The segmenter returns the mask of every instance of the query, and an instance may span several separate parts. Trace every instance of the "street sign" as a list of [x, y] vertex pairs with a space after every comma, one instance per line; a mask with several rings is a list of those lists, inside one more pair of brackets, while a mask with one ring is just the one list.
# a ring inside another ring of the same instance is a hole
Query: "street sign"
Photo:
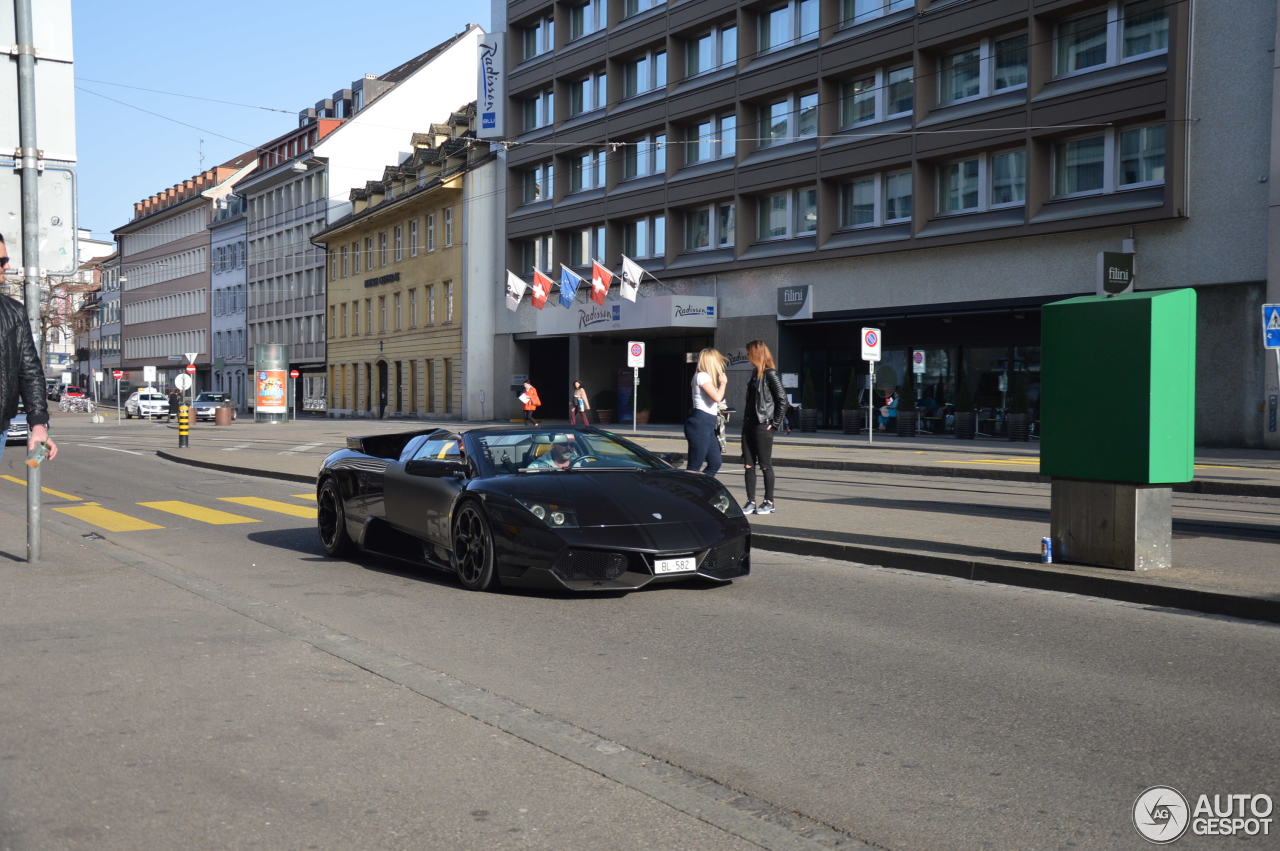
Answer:
[[1264, 347], [1271, 349], [1280, 349], [1280, 304], [1266, 304], [1262, 305], [1263, 321]]
[[174, 379], [174, 386], [181, 391], [187, 391], [191, 386], [192, 380], [190, 376], [186, 374], [178, 374]]
[[1099, 252], [1098, 259], [1098, 269], [1100, 294], [1114, 295], [1132, 291], [1134, 286], [1134, 254], [1123, 252]]
[[299, 370], [295, 369], [291, 369], [289, 373], [289, 377], [293, 379], [297, 379], [300, 374]]
[[153, 365], [145, 365], [143, 368], [143, 375], [144, 383], [149, 386], [154, 384], [157, 379], [157, 368]]
[[923, 374], [926, 370], [926, 358], [924, 350], [913, 350], [912, 359], [912, 364], [913, 372], [918, 375]]
[[199, 352], [188, 352], [184, 353], [187, 360], [189, 364], [193, 364]]
[[124, 371], [120, 369], [116, 369], [112, 371], [113, 378], [118, 380], [124, 377]]
[[627, 367], [642, 368], [645, 364], [645, 342], [632, 341], [627, 344]]
[[876, 328], [864, 328], [861, 329], [861, 352], [863, 361], [876, 362], [881, 360], [881, 341], [880, 330]]
[[189, 374], [194, 374], [197, 369], [194, 364], [190, 364], [185, 367], [185, 371]]

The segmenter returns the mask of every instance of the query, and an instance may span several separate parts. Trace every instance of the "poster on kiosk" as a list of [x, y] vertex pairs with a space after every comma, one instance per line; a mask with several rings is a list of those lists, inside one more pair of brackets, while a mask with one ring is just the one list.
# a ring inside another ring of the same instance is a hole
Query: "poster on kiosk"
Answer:
[[257, 344], [255, 348], [255, 418], [261, 420], [286, 420], [288, 413], [288, 399], [287, 395], [289, 362], [288, 346], [283, 344]]

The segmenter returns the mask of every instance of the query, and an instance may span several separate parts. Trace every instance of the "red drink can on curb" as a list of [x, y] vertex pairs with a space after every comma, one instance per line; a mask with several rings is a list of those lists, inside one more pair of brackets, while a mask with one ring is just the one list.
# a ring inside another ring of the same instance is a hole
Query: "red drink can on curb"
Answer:
[[1049, 564], [1053, 563], [1052, 544], [1052, 537], [1042, 537], [1041, 542], [1041, 552], [1040, 563]]

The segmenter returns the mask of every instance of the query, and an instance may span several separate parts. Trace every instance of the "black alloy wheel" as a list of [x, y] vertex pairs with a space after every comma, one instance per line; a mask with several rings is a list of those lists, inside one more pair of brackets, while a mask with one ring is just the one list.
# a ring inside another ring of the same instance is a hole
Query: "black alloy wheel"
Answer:
[[354, 544], [347, 531], [344, 505], [336, 481], [330, 477], [322, 484], [317, 501], [317, 526], [322, 545], [326, 553], [332, 557], [339, 557], [351, 554], [355, 548]]
[[454, 521], [452, 558], [455, 570], [462, 585], [470, 590], [481, 591], [488, 590], [496, 584], [495, 558], [493, 540], [488, 521], [480, 507], [470, 500], [461, 506]]

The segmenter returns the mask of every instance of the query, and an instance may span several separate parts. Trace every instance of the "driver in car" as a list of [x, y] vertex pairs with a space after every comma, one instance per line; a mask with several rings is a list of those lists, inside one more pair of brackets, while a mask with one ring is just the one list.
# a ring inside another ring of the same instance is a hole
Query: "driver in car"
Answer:
[[564, 470], [569, 469], [576, 454], [569, 443], [557, 443], [552, 445], [550, 449], [531, 462], [526, 469], [531, 470], [544, 470], [551, 469]]

